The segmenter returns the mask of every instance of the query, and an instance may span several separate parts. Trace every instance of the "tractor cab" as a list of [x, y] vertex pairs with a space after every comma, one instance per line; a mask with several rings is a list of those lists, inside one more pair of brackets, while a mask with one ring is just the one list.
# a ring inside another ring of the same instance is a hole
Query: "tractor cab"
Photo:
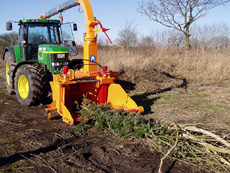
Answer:
[[[19, 26], [19, 45], [15, 47], [17, 47], [18, 52], [16, 53], [17, 59], [17, 63], [24, 62], [37, 62], [41, 64], [47, 68], [51, 73], [57, 73], [60, 71], [56, 71], [56, 68], [60, 70], [63, 66], [67, 64], [68, 60], [68, 55], [77, 55], [76, 45], [75, 44], [70, 24], [65, 24], [61, 24], [60, 20], [40, 19], [23, 19], [18, 22]], [[8, 22], [7, 25], [7, 30], [12, 30], [12, 24]], [[62, 30], [62, 25], [64, 26]]]
[[19, 38], [19, 42], [20, 46], [25, 50], [21, 52], [24, 53], [24, 60], [33, 60], [37, 61], [38, 57], [38, 46], [43, 44], [58, 45], [60, 44], [59, 24], [59, 21], [51, 20], [54, 22], [49, 21], [33, 20], [23, 20], [25, 21], [20, 21]]

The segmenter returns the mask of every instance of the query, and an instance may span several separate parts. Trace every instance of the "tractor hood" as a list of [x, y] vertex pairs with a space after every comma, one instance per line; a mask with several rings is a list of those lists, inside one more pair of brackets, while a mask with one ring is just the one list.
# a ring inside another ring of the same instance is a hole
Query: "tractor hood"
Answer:
[[64, 46], [58, 45], [39, 45], [38, 48], [38, 53], [46, 53], [57, 54], [62, 53], [60, 54], [67, 53], [68, 53], [68, 48]]
[[60, 71], [63, 67], [64, 66], [68, 65], [68, 48], [64, 46], [58, 45], [39, 45], [38, 48], [38, 62], [43, 65], [41, 66], [46, 66], [46, 67], [50, 72], [54, 74], [56, 73], [60, 73]]

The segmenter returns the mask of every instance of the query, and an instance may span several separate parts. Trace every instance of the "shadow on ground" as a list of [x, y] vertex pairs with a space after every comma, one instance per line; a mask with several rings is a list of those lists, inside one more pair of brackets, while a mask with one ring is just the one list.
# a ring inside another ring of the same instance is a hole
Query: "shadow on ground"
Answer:
[[[176, 84], [173, 84], [168, 87], [155, 89], [152, 86], [153, 91], [144, 92], [140, 94], [133, 95], [131, 98], [138, 104], [136, 105], [141, 105], [143, 106], [145, 110], [144, 115], [146, 114], [153, 113], [152, 111], [151, 113], [151, 107], [160, 97], [149, 98], [149, 96], [151, 96], [162, 93], [170, 91], [176, 88], [184, 88], [186, 93], [187, 93], [187, 87], [188, 83], [186, 78], [182, 78], [176, 77], [170, 74], [165, 72], [161, 72], [155, 69], [154, 68], [154, 72], [159, 74], [157, 76], [159, 77], [159, 75], [161, 76], [161, 80], [157, 80], [158, 84], [161, 83], [165, 83], [166, 80], [172, 79], [176, 81]], [[136, 84], [132, 82], [128, 81], [127, 82], [128, 76], [125, 76], [127, 74], [123, 73], [125, 74], [122, 74], [126, 80], [124, 80], [120, 79], [115, 82], [119, 84], [120, 84], [127, 93], [131, 92], [132, 91], [137, 87], [138, 83]], [[145, 79], [147, 79], [142, 76], [141, 77], [142, 78]], [[137, 77], [139, 80], [140, 78], [140, 77]], [[149, 90], [149, 89], [150, 88], [146, 89]], [[145, 86], [148, 87], [150, 86]]]

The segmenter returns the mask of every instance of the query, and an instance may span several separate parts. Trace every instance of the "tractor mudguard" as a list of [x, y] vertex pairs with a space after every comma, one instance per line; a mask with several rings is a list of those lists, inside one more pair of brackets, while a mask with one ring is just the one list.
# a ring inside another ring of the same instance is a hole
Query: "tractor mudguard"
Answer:
[[6, 52], [10, 52], [10, 54], [12, 58], [14, 63], [16, 63], [16, 57], [14, 49], [14, 47], [12, 46], [8, 47], [6, 47], [3, 55], [3, 62], [4, 60], [5, 54]]

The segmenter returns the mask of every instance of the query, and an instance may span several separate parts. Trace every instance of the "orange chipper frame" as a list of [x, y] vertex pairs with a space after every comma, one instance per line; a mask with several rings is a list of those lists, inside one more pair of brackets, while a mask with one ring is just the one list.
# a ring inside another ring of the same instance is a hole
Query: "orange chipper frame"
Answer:
[[[98, 31], [101, 31], [105, 33], [108, 38], [106, 33], [107, 29], [103, 28], [102, 24], [99, 21], [95, 20], [91, 6], [88, 0], [74, 0], [74, 5], [81, 5], [83, 9], [85, 15], [86, 27], [86, 31], [84, 43], [84, 68], [77, 71], [69, 70], [66, 65], [63, 69], [63, 74], [57, 74], [53, 76], [53, 81], [50, 83], [52, 91], [53, 102], [48, 106], [47, 111], [48, 119], [51, 119], [51, 111], [56, 110], [63, 117], [63, 121], [69, 124], [74, 124], [82, 120], [82, 117], [78, 117], [74, 103], [76, 101], [81, 101], [84, 97], [93, 101], [96, 103], [101, 104], [109, 103], [114, 109], [123, 109], [128, 112], [138, 112], [143, 113], [144, 111], [143, 107], [138, 107], [136, 103], [131, 99], [119, 84], [115, 84], [115, 80], [120, 74], [119, 72], [111, 71], [107, 71], [107, 66], [103, 66], [102, 72], [97, 72], [97, 46], [96, 39]], [[96, 24], [100, 26], [100, 29], [95, 29]], [[45, 14], [39, 17], [46, 18]], [[73, 3], [71, 7], [74, 7]]]

